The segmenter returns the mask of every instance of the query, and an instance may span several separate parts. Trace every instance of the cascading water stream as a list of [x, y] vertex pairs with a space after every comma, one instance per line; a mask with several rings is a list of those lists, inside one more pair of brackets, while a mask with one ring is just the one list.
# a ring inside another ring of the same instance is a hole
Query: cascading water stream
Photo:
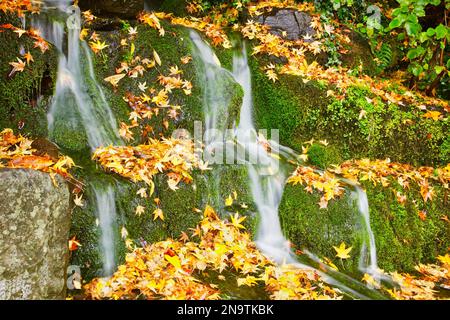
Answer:
[[[115, 144], [122, 144], [119, 136], [116, 121], [108, 104], [104, 93], [100, 85], [96, 82], [91, 54], [87, 45], [79, 39], [80, 30], [74, 19], [66, 29], [64, 25], [71, 17], [76, 19], [77, 7], [69, 6], [71, 1], [64, 0], [54, 1], [45, 1], [46, 14], [33, 17], [31, 23], [36, 29], [40, 30], [43, 37], [57, 48], [59, 55], [58, 71], [55, 90], [48, 115], [48, 121], [50, 137], [54, 137], [54, 133], [62, 123], [73, 130], [84, 130], [89, 146], [94, 151], [97, 147]], [[116, 217], [115, 194], [113, 186], [104, 186], [93, 183], [88, 183], [95, 198], [95, 209], [101, 231], [100, 241], [103, 259], [103, 271], [105, 275], [111, 274], [115, 266], [114, 241], [114, 222]], [[51, 14], [58, 17], [49, 20]], [[65, 50], [65, 38], [67, 38], [67, 49]]]
[[[288, 246], [288, 240], [283, 236], [278, 215], [278, 207], [280, 203], [286, 179], [286, 170], [277, 159], [272, 158], [257, 140], [256, 131], [253, 124], [252, 115], [253, 104], [252, 99], [251, 72], [248, 64], [247, 53], [244, 42], [241, 53], [233, 54], [233, 73], [236, 80], [244, 90], [243, 103], [240, 116], [238, 141], [248, 147], [251, 152], [257, 151], [258, 159], [258, 165], [248, 165], [252, 193], [254, 201], [257, 205], [261, 220], [258, 234], [257, 243], [261, 250], [279, 262], [285, 261], [292, 263], [296, 263]], [[354, 188], [353, 195], [357, 202], [358, 210], [363, 220], [365, 232], [359, 262], [359, 269], [371, 275], [377, 280], [379, 279], [376, 251], [375, 238], [370, 223], [369, 207], [367, 195], [358, 185], [351, 181], [344, 179], [342, 180]], [[279, 145], [275, 142], [271, 141], [272, 152], [279, 152], [287, 158], [298, 158], [293, 150]], [[261, 167], [264, 163], [269, 165], [264, 167], [265, 171], [261, 174]], [[369, 259], [367, 259], [367, 241], [369, 250]]]
[[[290, 249], [289, 242], [283, 235], [278, 215], [278, 207], [282, 197], [285, 181], [287, 176], [286, 169], [280, 165], [280, 161], [270, 156], [261, 143], [258, 142], [258, 137], [253, 123], [252, 114], [252, 109], [253, 105], [252, 100], [251, 74], [247, 61], [247, 53], [244, 45], [241, 54], [235, 54], [233, 57], [233, 74], [235, 79], [242, 87], [244, 91], [243, 103], [241, 109], [239, 125], [236, 136], [239, 144], [246, 147], [250, 156], [253, 155], [247, 165], [253, 199], [259, 212], [260, 218], [260, 223], [256, 243], [260, 249], [278, 263], [296, 263]], [[272, 145], [272, 151], [276, 153], [280, 150], [275, 150], [277, 145]]]
[[[298, 155], [291, 149], [280, 145], [274, 141], [270, 141], [271, 149], [269, 153], [260, 141], [253, 123], [252, 114], [253, 110], [251, 79], [251, 73], [247, 59], [247, 53], [244, 45], [241, 52], [235, 52], [233, 59], [233, 76], [236, 82], [240, 84], [244, 91], [243, 103], [240, 114], [239, 124], [235, 131], [235, 140], [237, 145], [245, 150], [244, 159], [237, 154], [237, 163], [243, 163], [247, 166], [253, 200], [257, 207], [260, 219], [256, 245], [267, 255], [279, 263], [289, 263], [301, 268], [315, 269], [317, 273], [321, 275], [325, 281], [340, 288], [349, 295], [355, 298], [364, 299], [377, 295], [359, 282], [346, 275], [328, 268], [319, 262], [318, 258], [308, 252], [307, 254], [312, 264], [305, 265], [297, 261], [290, 249], [289, 242], [283, 235], [278, 215], [278, 209], [282, 196], [288, 172], [286, 167], [276, 157], [272, 157], [271, 153], [278, 153], [286, 159], [297, 159]], [[227, 112], [224, 105], [215, 103], [215, 99], [207, 98], [211, 93], [222, 99], [223, 94], [217, 81], [218, 77], [217, 71], [224, 72], [212, 48], [195, 32], [191, 31], [191, 39], [197, 49], [194, 55], [194, 59], [200, 59], [205, 66], [209, 66], [206, 70], [206, 80], [202, 85], [207, 97], [204, 101], [205, 119], [207, 129], [214, 129], [213, 124], [217, 124], [219, 117]], [[365, 233], [364, 244], [368, 239], [370, 263], [365, 263], [366, 245], [362, 248], [360, 266], [361, 270], [374, 275], [377, 269], [375, 242], [373, 233], [370, 227], [370, 221], [366, 194], [361, 188], [353, 183], [346, 181], [353, 188], [359, 211], [363, 220]], [[217, 149], [223, 140], [207, 139], [206, 146], [212, 146]], [[218, 132], [223, 134], [225, 129], [219, 128]], [[320, 263], [321, 269], [317, 269]]]

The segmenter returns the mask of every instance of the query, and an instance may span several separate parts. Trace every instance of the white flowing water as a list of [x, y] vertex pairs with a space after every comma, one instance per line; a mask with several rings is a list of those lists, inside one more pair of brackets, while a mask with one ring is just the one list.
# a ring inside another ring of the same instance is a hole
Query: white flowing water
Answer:
[[[190, 33], [190, 38], [193, 44], [193, 56], [198, 69], [199, 80], [202, 90], [204, 121], [205, 131], [200, 133], [203, 135], [204, 151], [203, 153], [204, 161], [212, 165], [223, 164], [226, 148], [230, 146], [234, 148], [234, 144], [224, 144], [224, 137], [228, 126], [229, 120], [228, 108], [230, 104], [233, 93], [226, 89], [226, 86], [233, 82], [233, 76], [230, 71], [222, 68], [219, 60], [211, 48], [201, 37], [198, 33], [192, 30]], [[221, 166], [215, 166], [213, 171], [209, 174], [208, 178], [209, 192], [207, 201], [214, 206], [218, 206], [222, 201], [220, 194]]]
[[370, 274], [377, 281], [379, 280], [380, 274], [377, 262], [377, 258], [375, 238], [374, 234], [371, 227], [369, 209], [369, 205], [367, 195], [365, 191], [360, 187], [354, 184], [355, 190], [353, 194], [357, 201], [359, 213], [360, 213], [363, 220], [365, 230], [361, 252], [359, 260], [359, 267], [360, 271]]
[[101, 245], [103, 249], [103, 266], [104, 274], [108, 275], [112, 273], [115, 267], [115, 248], [114, 241], [115, 237], [114, 233], [114, 229], [116, 214], [115, 194], [114, 190], [111, 186], [107, 186], [104, 190], [102, 187], [93, 188], [96, 199], [96, 208], [99, 221], [99, 225], [101, 229]]
[[[289, 242], [283, 235], [278, 215], [278, 209], [282, 196], [287, 174], [285, 169], [277, 158], [272, 157], [258, 140], [258, 136], [254, 126], [252, 116], [253, 108], [251, 78], [251, 73], [248, 65], [246, 48], [244, 43], [241, 54], [234, 54], [233, 59], [233, 74], [235, 79], [242, 87], [244, 91], [243, 103], [241, 109], [239, 125], [237, 132], [237, 139], [240, 145], [244, 145], [248, 151], [249, 155], [253, 155], [247, 165], [253, 199], [258, 209], [260, 221], [256, 244], [263, 252], [279, 263], [294, 263], [295, 261], [291, 252]], [[272, 150], [276, 155], [279, 151], [276, 144], [271, 144]]]
[[[46, 10], [53, 10], [53, 18], [47, 18], [52, 14], [38, 16], [32, 19], [32, 26], [39, 30], [44, 38], [58, 49], [59, 55], [59, 61], [56, 85], [48, 116], [48, 123], [50, 136], [57, 130], [57, 126], [63, 123], [67, 128], [84, 131], [90, 148], [94, 151], [97, 147], [115, 144], [122, 144], [118, 134], [117, 124], [100, 84], [96, 81], [91, 54], [87, 44], [79, 39], [80, 29], [72, 22], [69, 28], [65, 25], [72, 14], [78, 12], [78, 8], [69, 5], [71, 1], [60, 0], [58, 1], [45, 1]], [[116, 213], [114, 189], [110, 186], [98, 186], [91, 183], [90, 187], [93, 191], [96, 211], [101, 231], [101, 245], [103, 260], [103, 271], [106, 276], [113, 271], [115, 265], [114, 242], [114, 224]]]

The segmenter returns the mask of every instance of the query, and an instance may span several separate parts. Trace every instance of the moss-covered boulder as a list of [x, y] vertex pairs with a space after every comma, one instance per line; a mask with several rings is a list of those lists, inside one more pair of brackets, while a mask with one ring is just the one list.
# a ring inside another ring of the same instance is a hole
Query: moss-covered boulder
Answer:
[[[339, 163], [342, 159], [359, 158], [389, 158], [394, 161], [409, 163], [417, 166], [422, 165], [440, 166], [449, 162], [449, 135], [448, 118], [437, 121], [423, 117], [423, 111], [416, 107], [382, 103], [364, 87], [352, 87], [348, 89], [344, 99], [338, 100], [328, 94], [328, 90], [337, 90], [317, 81], [305, 81], [300, 77], [281, 74], [279, 82], [272, 83], [261, 70], [264, 61], [252, 57], [251, 62], [255, 110], [254, 115], [258, 128], [273, 129], [280, 129], [280, 142], [296, 150], [301, 150], [301, 145], [312, 138], [316, 140], [326, 139], [336, 158], [334, 164]], [[401, 93], [399, 88], [391, 88]]]
[[[450, 224], [445, 218], [448, 214], [443, 190], [439, 189], [435, 200], [423, 204], [419, 192], [413, 189], [407, 193], [408, 201], [404, 204], [399, 204], [392, 190], [366, 185], [369, 204], [371, 228], [375, 237], [379, 267], [387, 271], [401, 270], [411, 272], [418, 263], [434, 262], [436, 256], [446, 251], [450, 244]], [[284, 234], [299, 248], [308, 250], [320, 257], [327, 257], [333, 260], [338, 267], [342, 267], [351, 272], [356, 271], [358, 267], [361, 247], [364, 239], [368, 240], [363, 219], [357, 208], [354, 197], [348, 192], [340, 199], [331, 201], [326, 209], [319, 209], [318, 203], [320, 198], [319, 194], [309, 194], [300, 186], [287, 185], [280, 205], [279, 212]], [[341, 262], [339, 258], [335, 258], [336, 253], [332, 246], [338, 246], [342, 242], [353, 247], [350, 259]], [[418, 207], [427, 213], [425, 220], [420, 219]]]

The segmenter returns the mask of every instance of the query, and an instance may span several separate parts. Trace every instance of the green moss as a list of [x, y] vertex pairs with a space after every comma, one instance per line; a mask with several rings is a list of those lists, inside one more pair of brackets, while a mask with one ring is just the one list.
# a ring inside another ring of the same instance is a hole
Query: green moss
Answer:
[[[17, 34], [9, 30], [4, 30], [0, 35], [0, 42], [2, 45], [2, 53], [0, 57], [0, 112], [2, 115], [0, 118], [0, 128], [11, 128], [16, 130], [20, 127], [22, 133], [29, 134], [35, 137], [45, 137], [47, 134], [47, 121], [46, 114], [47, 110], [53, 90], [53, 83], [56, 78], [57, 56], [55, 50], [51, 49], [44, 54], [41, 53], [39, 49], [34, 48], [33, 40], [25, 35], [18, 39]], [[21, 55], [21, 49], [25, 52], [29, 51], [34, 56], [34, 62], [26, 66], [25, 71], [9, 76], [12, 69], [10, 62], [17, 62], [16, 57], [23, 59]], [[0, 24], [11, 23], [17, 26], [21, 26], [21, 22], [17, 19], [3, 14], [0, 17]]]
[[308, 150], [308, 155], [309, 163], [321, 169], [325, 169], [329, 167], [334, 164], [338, 164], [342, 162], [341, 154], [338, 149], [334, 146], [325, 146], [321, 144], [314, 143]]
[[344, 45], [345, 50], [346, 49], [350, 51], [346, 54], [341, 56], [342, 64], [346, 67], [350, 69], [357, 69], [361, 68], [363, 73], [370, 75], [374, 75], [380, 72], [371, 52], [371, 49], [369, 44], [365, 38], [356, 32], [353, 32], [350, 34], [351, 40], [350, 44]]
[[[443, 189], [436, 188], [435, 200], [424, 203], [418, 191], [414, 187], [406, 194], [408, 199], [404, 206], [398, 203], [393, 192], [367, 185], [367, 190], [370, 206], [372, 227], [375, 233], [380, 267], [388, 271], [401, 270], [412, 271], [415, 265], [420, 263], [434, 262], [437, 255], [445, 253], [450, 243], [450, 230], [447, 223], [441, 219], [446, 209]], [[423, 210], [428, 214], [424, 222], [418, 216], [419, 210]]]
[[55, 121], [53, 129], [50, 135], [51, 140], [53, 141], [60, 147], [67, 151], [69, 154], [73, 152], [79, 152], [84, 150], [89, 153], [89, 146], [86, 134], [81, 124], [76, 122], [68, 122], [64, 117]]
[[159, 10], [163, 12], [172, 13], [176, 16], [181, 17], [188, 15], [188, 13], [186, 9], [186, 4], [187, 4], [185, 0], [165, 0], [159, 8]]
[[[279, 209], [280, 218], [283, 231], [288, 239], [295, 244], [298, 249], [306, 249], [321, 257], [325, 256], [335, 261], [335, 263], [351, 272], [356, 270], [358, 263], [357, 259], [361, 244], [363, 235], [361, 231], [362, 227], [358, 211], [349, 194], [339, 201], [330, 201], [327, 209], [319, 209], [318, 203], [321, 196], [315, 194], [311, 195], [298, 186], [287, 185], [285, 189]], [[336, 253], [332, 246], [337, 246], [342, 242], [352, 246], [352, 259], [341, 261], [334, 259]]]

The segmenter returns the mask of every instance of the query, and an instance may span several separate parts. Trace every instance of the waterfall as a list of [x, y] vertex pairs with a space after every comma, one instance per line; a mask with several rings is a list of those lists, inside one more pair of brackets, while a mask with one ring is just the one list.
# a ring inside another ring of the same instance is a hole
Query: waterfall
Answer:
[[[270, 140], [270, 153], [265, 149], [262, 142], [255, 129], [252, 118], [253, 108], [251, 73], [248, 63], [245, 43], [242, 50], [234, 53], [232, 75], [235, 81], [240, 84], [244, 92], [238, 127], [234, 131], [235, 144], [246, 152], [236, 153], [238, 163], [246, 165], [248, 172], [250, 187], [253, 199], [259, 213], [259, 226], [256, 243], [261, 251], [278, 263], [288, 263], [303, 269], [313, 269], [329, 284], [339, 288], [349, 296], [359, 299], [367, 299], [371, 297], [383, 300], [383, 296], [372, 290], [356, 280], [321, 263], [319, 258], [305, 250], [306, 256], [309, 261], [302, 263], [298, 261], [290, 249], [289, 242], [283, 235], [278, 215], [278, 209], [282, 196], [288, 171], [281, 161], [270, 155], [275, 153], [288, 160], [294, 160], [299, 157], [294, 151], [287, 147], [279, 145], [276, 141]], [[211, 47], [195, 32], [191, 31], [190, 37], [194, 45], [194, 60], [200, 60], [204, 74], [204, 78], [201, 84], [204, 94], [203, 106], [205, 114], [205, 125], [208, 130], [216, 129], [214, 137], [205, 133], [205, 149], [212, 148], [217, 151], [223, 156], [224, 151], [228, 152], [227, 145], [222, 137], [226, 129], [219, 123], [227, 113], [226, 105], [222, 102], [226, 101], [226, 95], [222, 86], [223, 77], [228, 76], [228, 72], [221, 67], [220, 63]], [[364, 219], [365, 229], [368, 235], [371, 260], [368, 266], [362, 264], [361, 268], [365, 270], [376, 270], [376, 254], [373, 234], [370, 228], [367, 197], [364, 191], [356, 185], [352, 184], [356, 191], [359, 210]], [[214, 186], [220, 178], [220, 174], [215, 176], [209, 185]], [[216, 124], [220, 128], [213, 128]]]
[[[32, 24], [35, 28], [40, 30], [43, 37], [55, 46], [58, 51], [59, 57], [56, 85], [48, 115], [48, 124], [51, 138], [57, 128], [58, 122], [73, 130], [84, 130], [89, 146], [93, 151], [98, 147], [121, 143], [115, 118], [108, 104], [101, 86], [96, 80], [90, 50], [85, 42], [79, 39], [80, 29], [74, 24], [66, 28], [64, 24], [69, 22], [69, 18], [74, 17], [76, 22], [77, 17], [72, 15], [79, 13], [79, 9], [73, 6], [69, 7], [70, 1], [64, 0], [54, 1], [45, 1], [47, 13], [58, 17], [48, 18], [46, 13], [32, 18]], [[103, 261], [103, 271], [106, 276], [113, 272], [115, 264], [114, 241], [114, 224], [116, 215], [115, 194], [113, 186], [102, 186], [89, 182], [89, 186], [92, 190], [95, 199], [90, 199], [95, 205], [95, 209], [101, 231], [100, 241]], [[68, 43], [65, 49], [65, 39]], [[82, 62], [86, 61], [87, 66]]]
[[[355, 185], [355, 190], [353, 193], [354, 197], [356, 197], [358, 205], [358, 209], [360, 213], [363, 220], [365, 232], [365, 236], [363, 240], [359, 262], [359, 269], [363, 272], [365, 272], [373, 276], [375, 280], [379, 281], [380, 274], [377, 262], [377, 255], [376, 250], [375, 237], [371, 227], [370, 221], [369, 206], [367, 195], [358, 185]], [[367, 258], [367, 243], [368, 242], [369, 255]]]
[[93, 188], [96, 199], [96, 208], [98, 216], [100, 228], [101, 228], [101, 243], [103, 250], [103, 270], [105, 275], [113, 274], [112, 273], [115, 267], [115, 260], [114, 231], [113, 233], [116, 214], [115, 193], [113, 188], [110, 185], [103, 189], [100, 185]]
[[[250, 154], [257, 154], [257, 163], [251, 162], [247, 165], [250, 179], [250, 183], [253, 199], [259, 211], [260, 221], [256, 244], [265, 254], [279, 263], [288, 263], [293, 264], [300, 268], [309, 268], [311, 267], [297, 262], [289, 247], [289, 241], [283, 236], [278, 214], [278, 209], [282, 196], [287, 174], [287, 170], [277, 158], [271, 157], [258, 141], [252, 117], [253, 107], [251, 76], [245, 43], [243, 43], [241, 52], [234, 51], [233, 60], [233, 73], [235, 80], [244, 88], [244, 95], [237, 135], [238, 143], [245, 145]], [[370, 223], [369, 208], [367, 195], [361, 187], [353, 182], [343, 179], [348, 184], [354, 188], [354, 196], [357, 202], [358, 210], [363, 220], [365, 235], [359, 261], [359, 270], [371, 274], [377, 282], [380, 277], [377, 261], [375, 239]], [[361, 299], [367, 299], [364, 288], [354, 279], [328, 268], [326, 272], [315, 269], [327, 282], [340, 288], [349, 295]], [[271, 140], [271, 152], [279, 153], [285, 159], [298, 159], [298, 155], [294, 151]], [[367, 248], [367, 239], [369, 244], [369, 263], [366, 262]], [[318, 258], [308, 252], [308, 256], [317, 262]]]
[[[233, 73], [234, 77], [244, 90], [243, 104], [241, 109], [239, 125], [237, 132], [237, 139], [240, 144], [245, 146], [249, 154], [250, 160], [247, 165], [250, 182], [250, 186], [254, 201], [259, 212], [260, 222], [256, 243], [263, 252], [276, 261], [280, 263], [293, 263], [295, 262], [290, 249], [289, 242], [283, 235], [278, 215], [278, 209], [282, 196], [287, 174], [286, 169], [283, 167], [278, 159], [271, 157], [258, 140], [252, 117], [253, 103], [251, 81], [251, 73], [248, 64], [245, 43], [242, 47], [242, 53], [233, 55]], [[278, 152], [276, 145], [272, 145], [272, 152]]]
[[[229, 121], [228, 108], [230, 104], [232, 96], [232, 92], [225, 90], [227, 83], [233, 82], [233, 76], [229, 71], [222, 67], [219, 60], [212, 49], [201, 37], [197, 32], [191, 30], [190, 36], [193, 46], [192, 53], [197, 66], [200, 84], [202, 91], [205, 132], [203, 136], [204, 141], [204, 161], [212, 165], [219, 164], [223, 164], [223, 160], [226, 153], [226, 148], [230, 146], [234, 148], [234, 144], [230, 145], [224, 143], [224, 139]], [[220, 194], [221, 166], [215, 166], [211, 173], [207, 177], [209, 187], [209, 192], [207, 202], [215, 206], [219, 206], [222, 201]]]

